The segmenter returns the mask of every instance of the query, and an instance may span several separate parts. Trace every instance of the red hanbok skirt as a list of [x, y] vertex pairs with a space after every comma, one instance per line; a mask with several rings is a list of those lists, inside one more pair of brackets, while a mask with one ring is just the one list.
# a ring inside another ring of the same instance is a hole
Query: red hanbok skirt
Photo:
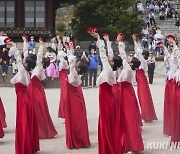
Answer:
[[27, 88], [27, 87], [20, 83], [16, 83], [15, 86], [17, 98], [17, 103], [16, 122], [15, 141], [15, 153], [18, 154], [31, 154], [35, 152], [39, 151], [39, 140], [38, 129], [35, 116], [33, 112], [34, 112], [32, 104], [30, 100], [29, 94]]
[[66, 85], [67, 87], [67, 85], [66, 81], [67, 83], [68, 71], [66, 69], [62, 69], [59, 73], [60, 83], [60, 92], [61, 90], [60, 95], [60, 103], [59, 107], [58, 118], [65, 118], [65, 107], [66, 101], [67, 89]]
[[77, 87], [72, 86], [68, 81], [67, 83], [67, 99], [65, 107], [65, 120], [66, 138], [66, 142], [67, 148], [71, 149], [75, 148], [76, 149], [82, 148], [86, 148], [90, 147], [90, 142], [89, 138], [88, 125], [87, 121], [86, 108], [84, 98], [82, 91], [81, 86]]
[[0, 96], [0, 121], [3, 128], [6, 128], [7, 127], [6, 120], [5, 121], [6, 116], [3, 104]]
[[174, 81], [173, 88], [173, 101], [170, 103], [174, 103], [171, 105], [172, 109], [172, 124], [171, 143], [173, 142], [175, 146], [176, 143], [178, 147], [178, 141], [180, 144], [180, 85], [179, 83], [175, 83]]
[[122, 126], [120, 126], [120, 119], [121, 121], [120, 115], [118, 111], [118, 106], [117, 102], [118, 98], [116, 97], [115, 99], [115, 95], [117, 91], [117, 85], [114, 85], [112, 86], [107, 83], [102, 83], [99, 88], [99, 114], [98, 133], [98, 142], [99, 154], [122, 154], [123, 152], [122, 144], [121, 142]]
[[2, 127], [1, 122], [0, 125], [0, 138], [3, 138], [4, 136], [3, 128]]
[[171, 80], [166, 80], [165, 90], [164, 101], [164, 118], [163, 133], [166, 135], [170, 136], [172, 132], [172, 115], [173, 111], [172, 113], [173, 96], [174, 95], [173, 92], [173, 85], [175, 85], [175, 81]]
[[137, 90], [138, 98], [140, 103], [141, 109], [141, 118], [145, 121], [150, 121], [157, 120], [157, 118], [154, 107], [152, 98], [150, 90], [147, 79], [146, 77], [143, 69], [138, 69], [136, 70], [137, 86]]
[[31, 81], [28, 87], [28, 88], [30, 95], [31, 100], [33, 104], [34, 110], [36, 117], [38, 126], [39, 134], [39, 138], [42, 139], [47, 139], [52, 138], [57, 135], [57, 131], [56, 131], [51, 118], [49, 111], [48, 106], [44, 89], [40, 80], [35, 76], [31, 79]]
[[124, 114], [121, 114], [121, 119], [123, 122], [124, 127], [123, 136], [123, 141], [122, 141], [125, 151], [136, 151], [134, 152], [140, 151], [144, 151], [144, 147], [141, 134], [141, 125], [142, 125], [140, 113], [137, 99], [135, 94], [134, 89], [131, 83], [127, 82], [120, 82], [119, 85], [119, 99], [122, 107], [121, 112]]

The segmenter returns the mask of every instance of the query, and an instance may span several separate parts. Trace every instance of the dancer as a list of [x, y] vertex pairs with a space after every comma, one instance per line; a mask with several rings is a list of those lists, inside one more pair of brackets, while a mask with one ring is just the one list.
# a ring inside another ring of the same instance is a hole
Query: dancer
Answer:
[[[125, 45], [123, 41], [124, 36], [122, 33], [118, 33], [117, 40], [119, 52], [119, 56], [121, 57], [123, 61], [123, 65], [119, 69], [118, 77], [117, 81], [118, 85], [118, 93], [114, 96], [119, 97], [118, 107], [119, 105], [120, 123], [121, 129], [123, 134], [122, 143], [124, 150], [125, 151], [139, 152], [144, 150], [143, 141], [142, 142], [141, 131], [141, 120], [140, 113], [136, 96], [132, 85], [133, 77], [133, 70], [139, 67], [140, 65], [140, 61], [135, 58], [131, 59], [131, 68], [128, 63], [127, 58], [125, 51]], [[105, 36], [104, 39], [106, 39], [108, 52], [114, 53], [112, 51], [111, 42], [109, 42], [109, 38]]]
[[6, 116], [4, 107], [2, 101], [1, 96], [0, 99], [0, 122], [2, 127], [5, 128], [7, 127], [6, 120], [5, 121]]
[[113, 55], [112, 53], [108, 53], [108, 58], [106, 55], [105, 45], [103, 40], [101, 40], [99, 34], [98, 34], [96, 29], [92, 28], [91, 27], [88, 31], [90, 35], [97, 39], [97, 46], [99, 49], [100, 57], [103, 65], [103, 69], [97, 80], [97, 85], [99, 85], [99, 114], [98, 135], [98, 146], [99, 154], [119, 154], [123, 153], [122, 147], [120, 139], [120, 129], [119, 122], [120, 118], [117, 112], [116, 100], [112, 90], [113, 84], [116, 84], [116, 79], [114, 74], [113, 71], [115, 71], [122, 66], [122, 59], [118, 56]]
[[41, 81], [45, 80], [46, 76], [45, 73], [45, 69], [49, 66], [50, 62], [51, 61], [47, 58], [43, 57], [44, 43], [42, 38], [39, 39], [40, 45], [39, 50], [37, 56], [36, 66], [31, 75], [31, 81], [29, 85], [28, 86], [29, 93], [30, 95], [31, 101], [33, 104], [34, 110], [36, 117], [38, 126], [39, 134], [39, 138], [42, 139], [47, 139], [52, 138], [57, 135], [57, 131], [56, 131], [51, 118], [50, 115], [46, 98], [46, 95], [43, 87]]
[[30, 81], [30, 77], [28, 71], [31, 71], [36, 65], [36, 63], [32, 57], [35, 55], [29, 55], [25, 57], [22, 62], [22, 60], [20, 54], [16, 46], [12, 41], [12, 40], [8, 38], [4, 40], [5, 44], [10, 48], [9, 52], [9, 56], [15, 55], [14, 56], [17, 62], [18, 73], [11, 79], [11, 83], [15, 85], [15, 87], [17, 98], [17, 103], [16, 122], [15, 143], [15, 153], [18, 154], [31, 154], [35, 152], [39, 151], [39, 142], [38, 129], [34, 113], [33, 108], [27, 88], [28, 85]]
[[173, 48], [171, 53], [169, 53], [166, 47], [160, 42], [159, 44], [160, 46], [163, 50], [165, 54], [166, 58], [169, 63], [170, 67], [169, 72], [167, 74], [165, 89], [164, 102], [164, 117], [163, 130], [163, 134], [169, 136], [171, 136], [172, 132], [172, 122], [174, 110], [173, 105], [173, 86], [177, 85], [176, 84], [174, 80], [175, 74], [177, 70], [178, 66], [178, 60], [177, 58], [179, 54], [179, 51], [176, 45], [175, 41], [175, 37], [172, 35], [168, 35], [167, 38], [169, 43], [173, 45]]
[[90, 147], [90, 145], [88, 127], [87, 119], [86, 110], [84, 98], [81, 87], [81, 80], [79, 74], [83, 74], [83, 73], [87, 72], [88, 66], [88, 64], [82, 59], [78, 59], [73, 55], [74, 47], [72, 42], [70, 42], [69, 45], [69, 50], [67, 46], [66, 47], [68, 50], [68, 60], [69, 64], [70, 72], [68, 76], [67, 88], [67, 92], [65, 110], [65, 118], [66, 138], [66, 142], [67, 148], [71, 149], [75, 148], [76, 149], [82, 148], [86, 148]]
[[60, 101], [58, 114], [58, 118], [65, 118], [65, 106], [66, 102], [67, 90], [67, 84], [68, 70], [69, 66], [68, 65], [67, 60], [64, 59], [67, 58], [67, 54], [63, 51], [62, 40], [63, 39], [59, 36], [57, 37], [58, 39], [58, 52], [57, 59], [60, 60], [59, 67], [59, 71], [60, 87]]
[[140, 103], [141, 109], [141, 118], [146, 122], [152, 122], [153, 120], [157, 120], [156, 114], [155, 111], [151, 94], [148, 83], [147, 79], [145, 75], [145, 71], [147, 71], [147, 63], [142, 54], [143, 52], [143, 51], [140, 44], [137, 41], [137, 34], [133, 34], [132, 37], [134, 42], [135, 52], [135, 53], [137, 57], [139, 61], [140, 59], [141, 64], [139, 68], [140, 69], [136, 69], [137, 87], [137, 91], [138, 97]]
[[173, 46], [173, 50], [176, 56], [174, 59], [176, 62], [178, 66], [178, 68], [175, 74], [175, 82], [177, 82], [173, 85], [173, 89], [172, 91], [173, 95], [173, 99], [171, 108], [172, 108], [170, 112], [172, 112], [172, 120], [171, 118], [172, 122], [172, 127], [171, 140], [171, 144], [175, 145], [177, 149], [180, 143], [180, 131], [179, 133], [180, 127], [180, 119], [179, 121], [180, 113], [180, 51], [177, 46], [175, 40], [171, 39], [169, 40]]
[[1, 121], [0, 124], [0, 138], [3, 138], [4, 136], [3, 127], [2, 129]]

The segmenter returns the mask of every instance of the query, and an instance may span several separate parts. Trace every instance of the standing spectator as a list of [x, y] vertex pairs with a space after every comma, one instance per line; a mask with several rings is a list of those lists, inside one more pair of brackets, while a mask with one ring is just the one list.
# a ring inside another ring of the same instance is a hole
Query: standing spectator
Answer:
[[1, 31], [0, 34], [0, 58], [3, 50], [3, 48], [7, 47], [6, 46], [5, 44], [4, 41], [7, 37], [6, 33], [3, 31]]
[[29, 44], [29, 53], [35, 54], [36, 42], [34, 41], [34, 37], [32, 35], [30, 38], [31, 42], [30, 40], [28, 44]]
[[51, 47], [54, 51], [54, 52], [57, 56], [57, 49], [58, 41], [56, 36], [55, 36], [53, 37], [52, 37], [50, 41], [51, 45]]
[[89, 48], [89, 52], [92, 50], [90, 49], [94, 49], [96, 52], [96, 44], [94, 42], [94, 41], [91, 42], [91, 46], [90, 44], [88, 50]]
[[151, 25], [156, 24], [155, 20], [155, 16], [153, 12], [151, 10], [149, 14], [150, 23]]
[[70, 41], [74, 41], [74, 37], [72, 32], [70, 32], [69, 35]]
[[[80, 46], [76, 46], [76, 51], [75, 49], [74, 55], [79, 59], [83, 59], [88, 63], [89, 63], [88, 54], [86, 52], [81, 50]], [[85, 88], [88, 88], [88, 70], [87, 72], [83, 74], [81, 78], [82, 82], [82, 85], [81, 86]]]
[[155, 58], [152, 53], [153, 52], [149, 52], [149, 56], [147, 60], [148, 68], [148, 74], [149, 80], [149, 84], [152, 84], [153, 82], [154, 73], [155, 67]]
[[88, 57], [90, 62], [89, 63], [89, 87], [92, 87], [92, 76], [93, 78], [93, 87], [97, 86], [96, 85], [97, 69], [98, 71], [99, 56], [95, 53], [97, 52], [93, 49], [92, 48]]
[[67, 32], [65, 32], [63, 38], [63, 44], [65, 45], [66, 42], [70, 42], [70, 38]]
[[50, 59], [50, 64], [46, 69], [46, 76], [52, 79], [53, 81], [54, 79], [55, 78], [59, 78], [59, 69], [57, 64], [56, 63], [56, 56], [55, 51], [51, 48], [53, 47], [48, 47], [47, 49], [48, 51], [45, 56], [46, 57]]
[[10, 57], [8, 55], [8, 50], [5, 48], [3, 48], [2, 53], [0, 59], [1, 59], [2, 71], [2, 76], [6, 76], [8, 70], [10, 59]]

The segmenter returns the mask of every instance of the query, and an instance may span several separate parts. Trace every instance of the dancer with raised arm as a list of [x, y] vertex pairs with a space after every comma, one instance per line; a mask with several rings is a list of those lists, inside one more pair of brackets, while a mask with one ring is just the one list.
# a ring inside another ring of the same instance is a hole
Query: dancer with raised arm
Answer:
[[[119, 98], [118, 106], [118, 110], [120, 115], [120, 123], [122, 134], [123, 137], [121, 138], [123, 147], [126, 152], [128, 151], [137, 152], [143, 151], [144, 149], [143, 143], [141, 135], [141, 120], [140, 113], [136, 96], [132, 85], [133, 77], [133, 72], [132, 68], [135, 69], [139, 67], [140, 65], [140, 61], [135, 58], [131, 60], [131, 68], [128, 63], [127, 58], [125, 51], [125, 45], [123, 41], [124, 36], [122, 33], [118, 33], [116, 41], [117, 41], [119, 51], [119, 55], [123, 61], [123, 65], [119, 68], [118, 73], [117, 83], [118, 85], [118, 93], [114, 94], [116, 95], [114, 96]], [[106, 40], [107, 44], [108, 54], [111, 50], [111, 54], [112, 52], [111, 42], [110, 42], [108, 37], [104, 36], [105, 41]]]
[[140, 44], [137, 40], [137, 34], [133, 34], [132, 36], [134, 43], [135, 53], [137, 57], [137, 58], [141, 63], [140, 67], [137, 69], [136, 70], [137, 88], [138, 99], [139, 99], [141, 110], [141, 118], [146, 122], [152, 122], [153, 120], [157, 120], [157, 116], [156, 115], [152, 98], [150, 90], [147, 79], [145, 75], [145, 71], [147, 71], [148, 65], [147, 67], [147, 62], [143, 56], [142, 54], [143, 52], [142, 48]]
[[67, 59], [67, 55], [63, 50], [62, 38], [61, 36], [57, 36], [58, 40], [58, 51], [57, 60], [59, 60], [60, 61], [59, 66], [59, 71], [60, 87], [60, 101], [58, 114], [58, 118], [65, 118], [65, 108], [67, 92], [67, 84], [68, 70], [69, 66], [68, 65]]
[[99, 114], [98, 135], [98, 148], [99, 154], [121, 154], [124, 152], [123, 151], [120, 139], [120, 125], [119, 127], [120, 118], [118, 114], [118, 109], [116, 104], [116, 100], [112, 89], [114, 84], [116, 84], [116, 78], [113, 72], [120, 68], [122, 65], [122, 59], [118, 56], [112, 54], [114, 53], [108, 53], [108, 57], [106, 54], [105, 46], [104, 41], [100, 39], [100, 37], [95, 28], [88, 28], [88, 33], [96, 39], [97, 39], [97, 46], [99, 49], [100, 57], [103, 65], [103, 69], [97, 80], [97, 84], [99, 87]]
[[89, 135], [87, 119], [85, 102], [81, 87], [81, 79], [79, 75], [83, 74], [83, 73], [87, 72], [88, 66], [87, 62], [86, 62], [82, 59], [77, 59], [73, 54], [74, 50], [74, 46], [72, 41], [69, 44], [69, 50], [67, 46], [66, 47], [68, 50], [68, 60], [69, 64], [70, 72], [68, 76], [67, 87], [67, 92], [65, 110], [65, 119], [66, 139], [66, 144], [67, 148], [71, 149], [88, 148], [90, 147]]
[[38, 51], [37, 56], [36, 66], [32, 72], [31, 77], [31, 81], [29, 85], [28, 86], [29, 93], [30, 95], [31, 101], [33, 104], [34, 109], [37, 121], [39, 133], [39, 138], [42, 139], [48, 139], [52, 138], [57, 135], [57, 132], [54, 126], [49, 112], [46, 96], [44, 89], [42, 85], [42, 81], [46, 79], [45, 70], [49, 65], [50, 64], [50, 60], [47, 58], [43, 57], [44, 43], [42, 38], [39, 39], [40, 46]]
[[14, 56], [17, 62], [18, 73], [11, 79], [11, 83], [15, 85], [15, 87], [17, 98], [17, 103], [16, 122], [15, 143], [15, 153], [18, 154], [31, 154], [40, 150], [39, 147], [39, 140], [38, 129], [32, 103], [30, 100], [30, 97], [28, 92], [27, 87], [30, 82], [30, 80], [29, 71], [33, 70], [36, 65], [36, 61], [34, 61], [33, 55], [29, 55], [25, 53], [23, 54], [28, 55], [22, 60], [20, 54], [16, 46], [12, 41], [12, 40], [8, 38], [3, 42], [10, 48], [9, 52], [9, 56], [15, 55]]

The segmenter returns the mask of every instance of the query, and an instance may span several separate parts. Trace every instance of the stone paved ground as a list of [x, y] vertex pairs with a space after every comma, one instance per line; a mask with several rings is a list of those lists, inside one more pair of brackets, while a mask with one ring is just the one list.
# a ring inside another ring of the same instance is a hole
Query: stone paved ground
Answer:
[[[63, 121], [62, 119], [58, 119], [57, 116], [59, 101], [59, 89], [46, 89], [46, 91], [50, 112], [55, 126], [59, 134], [55, 138], [47, 140], [41, 140], [40, 142], [41, 150], [41, 154], [98, 154], [97, 145], [97, 133], [98, 111], [98, 88], [92, 88], [90, 89], [85, 89], [84, 94], [86, 102], [88, 118], [89, 127], [91, 144], [92, 144], [90, 149], [71, 150], [67, 149], [65, 143], [65, 133]], [[164, 150], [160, 149], [147, 149], [148, 142], [167, 142], [171, 139], [169, 137], [165, 137], [162, 133], [163, 115], [163, 106], [164, 84], [165, 81], [163, 77], [156, 76], [154, 84], [150, 86], [158, 118], [158, 121], [151, 123], [146, 123], [144, 124], [142, 133], [145, 146], [145, 150], [144, 154], [176, 154], [180, 153], [180, 150], [172, 150], [168, 149]], [[0, 139], [0, 154], [14, 154], [14, 133], [15, 123], [16, 99], [15, 95], [14, 88], [4, 88], [0, 87], [0, 94], [3, 100], [4, 105], [6, 110], [8, 127], [4, 130], [5, 132], [5, 137], [2, 139]]]

